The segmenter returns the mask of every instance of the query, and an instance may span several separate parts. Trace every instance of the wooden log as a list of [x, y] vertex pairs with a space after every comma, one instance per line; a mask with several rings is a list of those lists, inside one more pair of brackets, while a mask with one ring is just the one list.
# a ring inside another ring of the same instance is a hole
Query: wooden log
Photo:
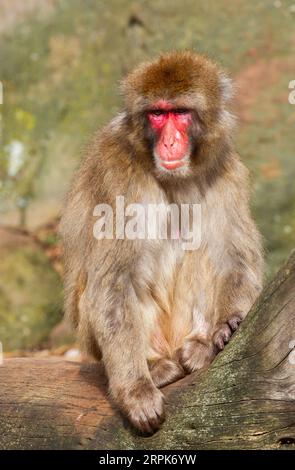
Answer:
[[138, 437], [113, 407], [107, 397], [106, 381], [101, 364], [84, 364], [69, 362], [58, 358], [44, 359], [6, 359], [0, 369], [0, 449], [245, 449], [262, 449], [295, 448], [295, 252], [265, 290], [225, 350], [216, 358], [209, 370], [188, 376], [182, 380], [165, 388], [167, 419], [160, 431], [150, 437]]

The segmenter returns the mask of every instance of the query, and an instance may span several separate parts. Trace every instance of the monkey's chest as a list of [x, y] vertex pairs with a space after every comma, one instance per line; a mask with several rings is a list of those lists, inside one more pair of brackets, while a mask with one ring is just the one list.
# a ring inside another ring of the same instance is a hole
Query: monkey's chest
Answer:
[[150, 333], [150, 342], [149, 346], [152, 354], [169, 355], [183, 344], [184, 339], [191, 333], [194, 321], [193, 316], [194, 309], [197, 302], [198, 292], [198, 280], [197, 269], [199, 256], [195, 252], [183, 250], [180, 242], [162, 244], [161, 250], [155, 252], [153, 259], [149, 268], [147, 268], [149, 272], [148, 287], [144, 295], [144, 301], [142, 310], [145, 324]]

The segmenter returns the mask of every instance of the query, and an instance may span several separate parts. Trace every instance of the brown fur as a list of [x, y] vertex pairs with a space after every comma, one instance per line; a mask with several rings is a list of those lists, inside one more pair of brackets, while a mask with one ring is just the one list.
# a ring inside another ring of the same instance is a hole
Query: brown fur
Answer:
[[[140, 66], [125, 79], [122, 86], [125, 99], [125, 110], [94, 139], [82, 164], [75, 177], [68, 196], [61, 223], [61, 232], [64, 240], [66, 272], [65, 278], [66, 311], [76, 327], [82, 346], [97, 358], [102, 353], [112, 396], [132, 423], [142, 432], [153, 432], [163, 420], [162, 396], [157, 387], [181, 377], [184, 369], [189, 372], [208, 366], [218, 351], [222, 349], [239, 323], [246, 315], [261, 290], [262, 264], [260, 238], [249, 213], [248, 173], [234, 150], [231, 138], [233, 121], [226, 108], [230, 92], [230, 82], [219, 68], [206, 58], [190, 52], [174, 52], [162, 56], [156, 60]], [[94, 221], [93, 210], [98, 203], [108, 203], [115, 209], [116, 195], [125, 195], [125, 203], [200, 203], [202, 208], [202, 241], [198, 251], [183, 251], [180, 240], [96, 240], [92, 233]], [[194, 117], [190, 138], [192, 142], [189, 173], [178, 177], [162, 174], [156, 169], [153, 157], [153, 141], [147, 124], [146, 113], [153, 101], [164, 97], [174, 105], [191, 109]]]

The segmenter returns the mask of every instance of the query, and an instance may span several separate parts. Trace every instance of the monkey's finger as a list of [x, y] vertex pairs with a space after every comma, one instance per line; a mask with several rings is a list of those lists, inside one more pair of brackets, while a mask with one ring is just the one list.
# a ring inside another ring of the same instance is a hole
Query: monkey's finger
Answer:
[[223, 350], [225, 346], [228, 342], [230, 338], [232, 333], [230, 328], [228, 324], [225, 323], [218, 329], [214, 336], [213, 340], [214, 344], [218, 347], [219, 350]]
[[152, 428], [154, 430], [158, 429], [164, 420], [165, 418], [165, 414], [163, 405], [163, 401], [162, 399], [160, 403], [155, 403], [152, 408], [149, 408], [146, 412], [146, 416], [149, 422], [149, 424]]
[[222, 336], [219, 336], [218, 338], [214, 340], [215, 345], [217, 346], [218, 350], [222, 351], [224, 349], [225, 345], [224, 341], [223, 340]]
[[146, 434], [152, 434], [157, 430], [158, 430], [162, 422], [161, 420], [154, 410], [151, 410], [151, 414], [147, 416], [143, 414], [139, 422], [140, 430]]
[[230, 327], [233, 332], [237, 330], [239, 326], [242, 321], [241, 317], [240, 317], [237, 315], [234, 316], [228, 320], [228, 323]]
[[151, 433], [153, 433], [158, 430], [161, 424], [161, 422], [158, 418], [156, 414], [154, 417], [148, 417], [146, 420], [147, 425], [151, 431]]
[[138, 428], [142, 434], [149, 435], [153, 434], [154, 433], [154, 429], [150, 423], [146, 416], [142, 415], [144, 416], [139, 420], [138, 424]]
[[132, 426], [138, 431], [143, 434], [151, 433], [152, 431], [146, 419], [146, 416], [143, 410], [136, 410], [136, 412], [129, 413], [129, 420]]

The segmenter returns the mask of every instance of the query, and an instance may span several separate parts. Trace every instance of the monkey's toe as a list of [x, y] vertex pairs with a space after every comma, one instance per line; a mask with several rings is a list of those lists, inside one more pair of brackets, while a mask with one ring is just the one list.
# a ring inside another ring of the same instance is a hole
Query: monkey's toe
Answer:
[[237, 330], [239, 326], [242, 321], [242, 317], [237, 314], [231, 317], [227, 322], [228, 323], [224, 323], [220, 326], [218, 328], [213, 337], [213, 342], [219, 351], [223, 350], [225, 346], [229, 341], [233, 333]]
[[149, 435], [154, 433], [160, 426], [164, 420], [165, 416], [164, 411], [164, 403], [163, 394], [157, 389], [153, 383], [146, 382], [138, 386], [129, 394], [127, 407], [128, 411], [128, 417], [131, 424], [143, 435]]
[[198, 339], [190, 339], [185, 342], [183, 346], [178, 353], [180, 363], [183, 367], [187, 373], [202, 369], [209, 366], [215, 356], [214, 347], [212, 343], [207, 343], [203, 342]]
[[219, 349], [217, 350], [223, 350], [226, 344], [228, 343], [232, 333], [230, 326], [226, 323], [225, 323], [220, 326], [216, 332], [213, 337], [213, 341], [214, 345]]
[[176, 381], [184, 377], [185, 373], [184, 368], [177, 362], [166, 358], [162, 358], [157, 361], [151, 366], [151, 374], [153, 381], [156, 386], [160, 388], [166, 385]]
[[233, 332], [237, 330], [239, 326], [242, 321], [242, 318], [238, 315], [233, 315], [228, 321], [228, 323], [230, 327]]

